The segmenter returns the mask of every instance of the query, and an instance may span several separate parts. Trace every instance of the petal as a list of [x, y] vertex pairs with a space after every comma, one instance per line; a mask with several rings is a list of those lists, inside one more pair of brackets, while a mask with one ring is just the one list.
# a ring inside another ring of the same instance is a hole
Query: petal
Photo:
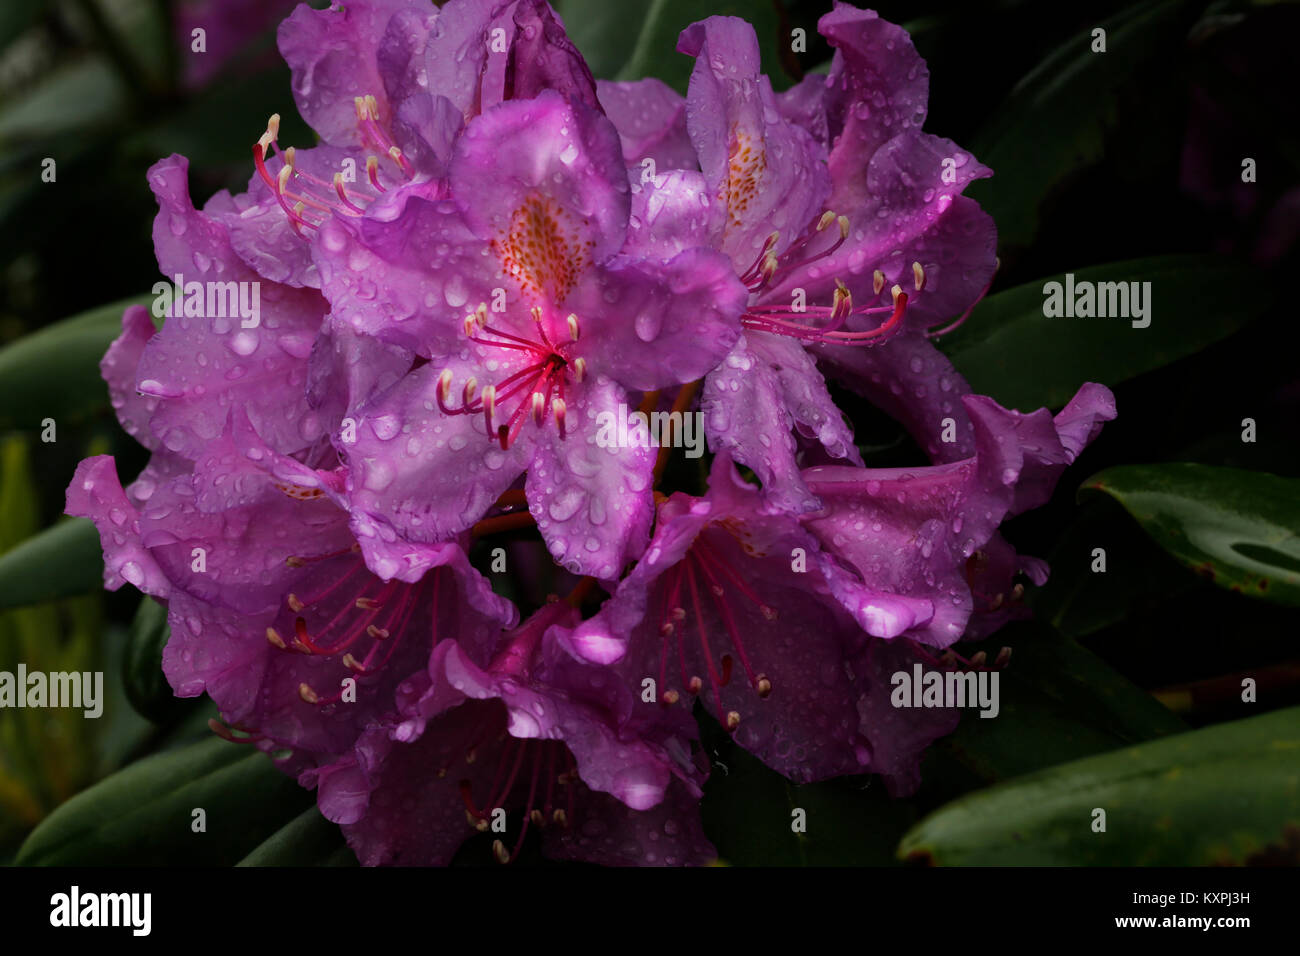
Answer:
[[307, 386], [308, 401], [321, 417], [331, 433], [339, 429], [345, 417], [376, 395], [392, 386], [411, 368], [413, 356], [408, 350], [368, 336], [358, 334], [330, 315], [314, 345], [309, 362]]
[[98, 529], [104, 553], [104, 582], [107, 590], [117, 590], [125, 583], [130, 583], [145, 593], [165, 600], [172, 592], [171, 584], [151, 554], [142, 544], [139, 515], [122, 489], [112, 456], [96, 456], [84, 460], [79, 464], [67, 490], [66, 513], [73, 516], [90, 518]]
[[751, 25], [735, 17], [711, 17], [682, 31], [677, 50], [696, 57], [687, 98], [687, 127], [712, 197], [718, 199], [723, 232], [720, 248], [730, 256], [740, 272], [750, 268], [771, 232], [779, 230], [787, 245], [821, 213], [830, 188], [824, 164], [826, 151], [804, 130], [780, 117], [769, 80], [760, 73], [759, 45]]
[[280, 52], [292, 70], [292, 89], [299, 112], [326, 143], [343, 146], [363, 145], [354, 99], [359, 96], [373, 95], [378, 103], [380, 124], [386, 126], [392, 114], [377, 56], [389, 19], [406, 5], [406, 0], [351, 0], [345, 5], [336, 5], [324, 10], [315, 10], [303, 3], [280, 25], [277, 36]]
[[505, 80], [510, 47], [515, 38], [514, 3], [489, 3], [482, 0], [450, 0], [440, 8], [425, 49], [424, 70], [428, 89], [447, 98], [459, 110], [466, 121], [502, 101], [505, 94]]
[[868, 742], [870, 754], [869, 771], [882, 775], [892, 797], [910, 796], [920, 784], [920, 762], [924, 751], [933, 741], [955, 731], [961, 716], [956, 708], [897, 708], [892, 703], [892, 676], [897, 673], [912, 673], [913, 665], [922, 660], [907, 641], [877, 641], [869, 643], [859, 662], [855, 662], [855, 670], [863, 676], [864, 692], [859, 707], [861, 732]]
[[665, 799], [648, 810], [635, 810], [613, 797], [579, 788], [574, 816], [578, 825], [562, 828], [548, 828], [544, 835], [544, 853], [552, 859], [581, 861], [606, 866], [699, 866], [708, 864], [717, 858], [717, 852], [705, 835], [700, 817], [699, 800], [684, 784], [676, 780], [668, 787]]
[[807, 131], [820, 146], [828, 149], [830, 141], [827, 112], [828, 89], [831, 81], [825, 74], [810, 73], [789, 89], [776, 95], [777, 108], [783, 118]]
[[122, 319], [122, 333], [109, 347], [100, 363], [101, 373], [108, 387], [111, 403], [124, 430], [147, 448], [157, 451], [158, 444], [147, 425], [158, 403], [157, 398], [139, 393], [136, 388], [138, 365], [146, 344], [157, 333], [148, 311], [143, 306], [130, 306], [124, 312]]
[[848, 425], [830, 397], [820, 373], [801, 345], [795, 341], [759, 332], [748, 332], [724, 362], [706, 378], [701, 404], [712, 448], [753, 469], [762, 483], [767, 501], [774, 507], [794, 513], [816, 510], [820, 505], [800, 478], [794, 429], [822, 444], [830, 456], [860, 463], [860, 456]]
[[619, 134], [624, 159], [629, 167], [641, 167], [644, 159], [653, 160], [657, 172], [681, 169], [694, 169], [699, 166], [686, 127], [686, 101], [682, 96], [657, 78], [649, 77], [625, 83], [598, 79], [597, 88], [600, 102]]
[[506, 74], [504, 98], [509, 99], [532, 99], [547, 89], [556, 91], [569, 100], [599, 110], [596, 82], [585, 60], [570, 39], [548, 3], [538, 0], [520, 0], [514, 11], [515, 37]]
[[306, 403], [306, 360], [328, 305], [317, 292], [263, 281], [234, 254], [222, 224], [193, 209], [186, 184], [187, 161], [173, 156], [154, 165], [148, 176], [161, 205], [153, 227], [159, 262], [171, 281], [182, 280], [184, 295], [174, 303], [162, 329], [146, 343], [137, 371], [137, 389], [160, 400], [149, 424], [154, 435], [169, 450], [193, 459], [223, 431], [229, 405], [243, 405], [262, 436], [277, 450], [288, 452], [304, 448], [323, 434], [321, 424]]
[[[754, 471], [763, 485], [765, 497], [772, 507], [792, 513], [816, 511], [821, 505], [804, 485], [796, 458], [798, 450], [793, 431], [795, 421], [786, 388], [787, 384], [775, 362], [762, 349], [763, 333], [746, 333], [718, 368], [706, 377], [701, 397], [701, 408], [711, 449], [716, 453], [725, 454]], [[802, 351], [796, 342], [793, 348]]]
[[451, 189], [475, 234], [491, 241], [499, 262], [530, 294], [554, 303], [562, 302], [591, 264], [606, 262], [625, 242], [629, 204], [629, 189], [616, 130], [607, 119], [582, 105], [569, 103], [551, 90], [533, 100], [504, 102], [471, 122], [457, 146], [450, 170]]
[[[510, 285], [501, 275], [499, 262], [485, 254], [486, 244], [471, 232], [456, 206], [449, 201], [434, 201], [410, 194], [398, 205], [384, 210], [385, 219], [372, 214], [357, 218], [337, 216], [323, 223], [313, 253], [334, 318], [356, 331], [434, 359], [459, 353], [465, 345], [463, 318], [481, 302], [494, 302], [493, 289]], [[515, 294], [511, 308], [522, 311]], [[514, 289], [502, 290], [508, 301]]]
[[[974, 436], [966, 410], [959, 398], [971, 392], [968, 384], [943, 353], [918, 332], [907, 331], [876, 347], [817, 346], [814, 351], [828, 365], [833, 377], [864, 397], [900, 422], [935, 463], [945, 463], [971, 457], [975, 453]], [[945, 432], [954, 440], [944, 442]]]
[[603, 666], [614, 664], [626, 656], [632, 633], [646, 615], [650, 591], [660, 575], [682, 561], [712, 513], [712, 503], [677, 492], [660, 507], [654, 536], [642, 557], [619, 584], [613, 599], [606, 601], [594, 617], [581, 623], [569, 634], [556, 634], [555, 644], [576, 659]]
[[[466, 822], [466, 806], [461, 797], [462, 781], [469, 781], [471, 794], [483, 795], [493, 787], [493, 772], [498, 763], [499, 745], [485, 745], [473, 763], [466, 763], [467, 738], [477, 733], [504, 732], [504, 711], [497, 702], [469, 701], [443, 715], [427, 732], [411, 743], [390, 740], [380, 727], [369, 731], [359, 742], [356, 756], [343, 758], [338, 766], [308, 776], [308, 781], [319, 780], [319, 804], [327, 817], [341, 823], [348, 842], [363, 866], [391, 865], [440, 866], [449, 864], [462, 843], [477, 831]], [[455, 767], [455, 773], [438, 774], [438, 769]]]
[[252, 712], [267, 664], [270, 644], [249, 626], [249, 619], [241, 613], [202, 601], [179, 590], [168, 604], [169, 637], [162, 656], [162, 670], [177, 697], [195, 697], [207, 693], [218, 703], [219, 708], [233, 722]]
[[[1054, 419], [1045, 408], [1028, 415], [1004, 409], [987, 397], [970, 395], [962, 398], [974, 431], [975, 456], [958, 462], [922, 468], [866, 469], [819, 467], [803, 472], [808, 488], [821, 498], [826, 511], [806, 517], [805, 523], [827, 549], [841, 558], [859, 574], [863, 595], [883, 594], [932, 601], [934, 617], [903, 629], [909, 638], [944, 648], [962, 636], [973, 608], [968, 561], [994, 536], [1000, 523], [1018, 506], [1045, 502], [1062, 470], [1113, 411], [1108, 389], [1089, 385], [1071, 408]], [[854, 582], [838, 581], [837, 597], [855, 594]], [[883, 631], [866, 622], [862, 625], [875, 636], [896, 637], [899, 630]], [[1041, 568], [1028, 564], [1027, 571], [1041, 575]]]
[[712, 211], [702, 173], [692, 170], [672, 170], [634, 183], [628, 241], [625, 254], [667, 260], [692, 247], [711, 245], [713, 226]]
[[616, 578], [626, 564], [644, 550], [653, 510], [651, 491], [656, 450], [649, 447], [617, 447], [617, 442], [601, 441], [606, 422], [617, 421], [620, 405], [626, 405], [626, 393], [603, 376], [592, 383], [568, 417], [568, 435], [562, 441], [550, 427], [539, 438], [526, 485], [529, 508], [554, 559], [571, 572], [606, 579]]
[[533, 452], [528, 430], [505, 452], [487, 436], [482, 415], [444, 415], [438, 410], [436, 390], [441, 369], [427, 364], [406, 375], [398, 384], [356, 413], [356, 441], [341, 447], [351, 471], [349, 492], [354, 528], [363, 547], [370, 547], [372, 537], [384, 541], [433, 542], [446, 540], [474, 525], [524, 470]]
[[881, 19], [874, 11], [858, 9], [844, 3], [836, 3], [834, 10], [819, 19], [818, 30], [836, 50], [831, 75], [835, 82], [831, 84], [827, 97], [836, 144], [831, 159], [833, 169], [838, 162], [866, 162], [885, 141], [909, 129], [921, 129], [926, 116], [929, 87], [929, 71], [913, 45], [910, 35], [901, 27]]
[[627, 388], [644, 392], [688, 382], [703, 376], [729, 353], [740, 334], [739, 316], [748, 296], [725, 257], [711, 250], [695, 247], [662, 264], [620, 257], [608, 264], [587, 270], [563, 306], [577, 316], [582, 330], [577, 349], [586, 360], [590, 372], [607, 375]]
[[[832, 169], [835, 186], [827, 205], [849, 219], [849, 238], [834, 254], [792, 274], [770, 296], [787, 299], [794, 286], [805, 287], [809, 296], [829, 296], [838, 277], [850, 288], [855, 306], [892, 306], [891, 287], [896, 282], [917, 301], [909, 304], [909, 313], [924, 320], [923, 325], [957, 316], [925, 307], [927, 293], [959, 303], [961, 309], [972, 303], [991, 278], [995, 267], [996, 232], [991, 221], [973, 202], [956, 203], [962, 190], [973, 179], [991, 175], [991, 171], [951, 141], [912, 130], [891, 138], [872, 155], [869, 162], [840, 170]], [[914, 293], [913, 261], [922, 263], [930, 292]], [[872, 283], [875, 269], [885, 272], [886, 283], [877, 294]]]
[[517, 739], [562, 740], [573, 755], [583, 782], [591, 789], [607, 793], [633, 809], [648, 809], [661, 801], [672, 777], [666, 756], [641, 741], [620, 739], [612, 724], [604, 721], [600, 711], [548, 688], [522, 685], [512, 678], [500, 680], [469, 662], [453, 648], [444, 658], [445, 679], [466, 696], [483, 699], [499, 698], [506, 705], [508, 716], [507, 731]]

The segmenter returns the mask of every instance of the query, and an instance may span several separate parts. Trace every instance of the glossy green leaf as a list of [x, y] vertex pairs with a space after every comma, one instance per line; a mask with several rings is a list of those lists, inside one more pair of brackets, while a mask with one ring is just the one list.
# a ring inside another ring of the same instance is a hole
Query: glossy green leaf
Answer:
[[162, 671], [162, 653], [170, 635], [166, 608], [149, 597], [144, 597], [140, 604], [130, 630], [122, 663], [122, 679], [126, 695], [132, 706], [138, 713], [156, 724], [169, 725], [192, 708], [193, 700], [176, 698]]
[[0, 557], [0, 609], [43, 603], [60, 598], [86, 594], [99, 590], [103, 585], [103, 562], [99, 538], [94, 525], [87, 519], [75, 518], [62, 521], [30, 538]]
[[619, 74], [631, 56], [651, 8], [655, 6], [654, 0], [623, 0], [616, 4], [603, 0], [560, 0], [557, 6], [564, 20], [568, 35], [582, 53], [594, 75], [599, 78], [612, 79]]
[[[968, 795], [938, 810], [909, 831], [899, 847], [900, 857], [943, 865], [1205, 865], [1297, 861], [1294, 834], [1300, 825], [1300, 707], [1243, 720], [1217, 725], [1062, 765]], [[1093, 831], [1096, 809], [1105, 810], [1105, 832]]]
[[1246, 595], [1288, 605], [1300, 605], [1300, 480], [1259, 472], [1189, 463], [1125, 465], [1104, 470], [1084, 483], [1080, 492], [1102, 492], [1115, 498], [1168, 553], [1221, 586]]
[[128, 92], [109, 60], [95, 55], [62, 64], [48, 73], [45, 79], [27, 94], [8, 103], [0, 111], [0, 141], [7, 145], [13, 142], [50, 136], [76, 129], [85, 130], [106, 125], [122, 117], [128, 104]]
[[1139, 70], [1174, 54], [1193, 16], [1205, 5], [1183, 0], [1160, 0], [1136, 4], [1110, 19], [1094, 24], [1106, 30], [1106, 53], [1093, 53], [1091, 29], [1082, 29], [1046, 57], [1033, 71], [1023, 78], [1003, 102], [994, 120], [971, 142], [972, 153], [995, 172], [994, 178], [973, 185], [969, 193], [994, 216], [1003, 246], [1026, 246], [1035, 238], [1041, 205], [1067, 178], [1102, 158], [1124, 95], [1141, 95]]
[[966, 711], [956, 732], [938, 744], [986, 781], [996, 782], [1066, 761], [1185, 731], [1186, 725], [1145, 691], [1137, 687], [1088, 650], [1039, 623], [1020, 623], [1006, 627], [981, 647], [992, 659], [1002, 645], [1013, 649], [1009, 666], [998, 672], [998, 715], [982, 718], [978, 709]]
[[[312, 802], [311, 795], [274, 767], [267, 755], [250, 747], [214, 738], [185, 748], [138, 761], [64, 803], [34, 830], [20, 850], [16, 862], [21, 865], [230, 865], [237, 862]], [[193, 832], [194, 809], [205, 810], [206, 832]]]
[[16, 428], [41, 429], [43, 420], [52, 418], [58, 426], [84, 419], [109, 407], [108, 392], [99, 372], [99, 363], [110, 343], [120, 334], [122, 312], [131, 304], [150, 305], [153, 297], [137, 297], [107, 305], [57, 323], [25, 337], [0, 350], [0, 429]]
[[1264, 311], [1272, 297], [1255, 272], [1222, 256], [1182, 255], [1123, 261], [1073, 271], [1076, 291], [1082, 282], [1149, 282], [1149, 327], [1138, 328], [1126, 317], [1045, 317], [1046, 282], [1066, 283], [1066, 274], [1048, 276], [986, 298], [962, 327], [940, 344], [977, 393], [990, 395], [1005, 406], [1027, 410], [1064, 405], [1085, 381], [1113, 385], [1191, 354], [1231, 334]]
[[294, 866], [356, 866], [356, 857], [346, 844], [338, 825], [327, 820], [316, 806], [312, 806], [270, 836], [236, 865], [241, 866], [281, 867]]

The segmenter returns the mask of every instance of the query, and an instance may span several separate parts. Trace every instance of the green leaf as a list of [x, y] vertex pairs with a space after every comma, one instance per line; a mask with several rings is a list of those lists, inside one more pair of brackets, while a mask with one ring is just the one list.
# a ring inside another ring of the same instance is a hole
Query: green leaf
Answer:
[[108, 394], [99, 372], [99, 363], [109, 345], [121, 333], [121, 316], [126, 307], [133, 304], [150, 305], [152, 296], [132, 298], [101, 307], [52, 325], [0, 349], [0, 429], [20, 428], [40, 429], [43, 419], [53, 418], [58, 426], [84, 419], [109, 407]]
[[987, 719], [974, 710], [964, 714], [958, 731], [938, 744], [987, 781], [999, 781], [1074, 759], [1187, 730], [1186, 725], [1148, 693], [1133, 684], [1085, 648], [1037, 623], [1022, 623], [1003, 628], [984, 648], [992, 659], [1002, 645], [1013, 649], [1010, 665], [999, 672], [999, 713]]
[[1080, 492], [1101, 492], [1114, 497], [1165, 550], [1186, 565], [1232, 591], [1286, 605], [1300, 605], [1300, 480], [1253, 471], [1188, 463], [1154, 465], [1125, 465], [1104, 470], [1084, 483]]
[[623, 0], [615, 5], [604, 0], [561, 0], [558, 6], [570, 38], [582, 53], [594, 75], [599, 78], [612, 79], [617, 75], [631, 56], [651, 8], [655, 6], [654, 0]]
[[312, 806], [273, 834], [239, 862], [237, 866], [356, 866], [356, 857], [346, 844], [338, 826], [325, 818], [316, 806]]
[[0, 52], [2, 52], [43, 14], [48, 0], [6, 0], [0, 7]]
[[1065, 274], [1049, 276], [988, 297], [975, 310], [963, 327], [943, 340], [943, 348], [977, 393], [990, 395], [1005, 406], [1023, 409], [1063, 406], [1085, 381], [1113, 385], [1191, 354], [1231, 334], [1264, 311], [1272, 297], [1256, 272], [1219, 255], [1177, 255], [1117, 262], [1074, 271], [1075, 290], [1081, 282], [1150, 282], [1150, 296], [1143, 299], [1151, 325], [1135, 329], [1130, 319], [1119, 317], [1068, 318], [1044, 316], [1046, 282], [1066, 282]]
[[123, 115], [128, 104], [127, 89], [107, 59], [93, 55], [56, 66], [32, 91], [6, 105], [0, 112], [0, 142], [7, 147], [16, 142], [46, 137], [76, 129], [85, 131], [112, 123]]
[[1189, 23], [1201, 5], [1185, 0], [1138, 3], [1110, 19], [1095, 25], [1106, 30], [1106, 53], [1092, 53], [1091, 29], [1081, 29], [1022, 79], [1003, 102], [995, 119], [971, 142], [972, 153], [995, 172], [994, 178], [973, 184], [969, 192], [995, 218], [1003, 247], [1024, 247], [1032, 241], [1038, 226], [1040, 206], [1065, 179], [1101, 159], [1124, 97], [1139, 97], [1144, 91], [1138, 72], [1154, 63], [1166, 63], [1176, 54], [1186, 30], [1179, 27], [1183, 20]]
[[185, 698], [177, 698], [162, 671], [162, 652], [170, 636], [166, 608], [148, 596], [140, 604], [131, 627], [122, 662], [122, 679], [127, 698], [135, 711], [155, 724], [170, 725], [192, 708], [193, 701]]
[[[174, 752], [144, 758], [67, 801], [38, 826], [19, 850], [17, 865], [233, 865], [311, 803], [311, 795], [275, 768], [267, 756], [253, 748], [214, 738]], [[193, 832], [194, 809], [205, 810], [206, 832]]]
[[[975, 793], [943, 807], [908, 832], [899, 848], [900, 857], [946, 865], [1131, 865], [1173, 866], [1298, 861], [1294, 835], [1300, 824], [1300, 771], [1300, 707], [1211, 727], [1066, 764]], [[1093, 832], [1094, 809], [1105, 810], [1106, 832]]]
[[37, 534], [0, 557], [0, 609], [37, 604], [61, 598], [91, 593], [102, 588], [103, 561], [99, 538], [94, 526], [88, 519], [76, 518], [63, 521]]

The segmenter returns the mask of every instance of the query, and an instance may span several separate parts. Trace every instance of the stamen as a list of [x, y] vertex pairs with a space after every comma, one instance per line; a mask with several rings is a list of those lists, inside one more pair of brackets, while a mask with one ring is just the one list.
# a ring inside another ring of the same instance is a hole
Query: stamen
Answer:
[[496, 436], [493, 420], [495, 408], [496, 389], [492, 384], [484, 387], [482, 394], [481, 401], [484, 413], [485, 421], [488, 437], [492, 438]]
[[359, 213], [365, 212], [362, 208], [351, 201], [348, 197], [343, 178], [342, 172], [335, 172], [333, 179], [333, 184], [336, 192], [339, 198], [347, 208]]
[[552, 413], [556, 421], [561, 439], [566, 438], [566, 415], [567, 407], [562, 398], [555, 398], [552, 402]]
[[367, 158], [366, 165], [367, 177], [373, 187], [380, 192], [386, 192], [385, 188], [378, 180], [378, 158], [372, 155]]

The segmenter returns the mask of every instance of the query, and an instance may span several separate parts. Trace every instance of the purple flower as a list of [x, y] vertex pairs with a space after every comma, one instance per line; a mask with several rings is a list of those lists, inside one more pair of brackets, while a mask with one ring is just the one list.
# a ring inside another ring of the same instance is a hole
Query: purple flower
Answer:
[[[1045, 408], [1029, 414], [1005, 410], [984, 396], [968, 396], [962, 400], [973, 427], [974, 455], [966, 460], [919, 468], [869, 469], [840, 466], [815, 467], [804, 472], [804, 480], [823, 503], [823, 510], [803, 517], [803, 523], [825, 549], [854, 571], [852, 575], [831, 574], [828, 581], [837, 599], [869, 633], [886, 639], [902, 635], [935, 647], [947, 647], [964, 635], [976, 606], [973, 585], [978, 582], [981, 612], [992, 614], [1013, 598], [1013, 576], [1021, 571], [1039, 585], [1046, 579], [1046, 565], [1031, 559], [1016, 559], [1006, 543], [995, 536], [998, 525], [1006, 518], [1046, 502], [1060, 474], [1115, 415], [1113, 395], [1104, 386], [1088, 384], [1054, 418]], [[978, 634], [992, 630], [982, 622]]]
[[[219, 213], [230, 197], [219, 193], [201, 213], [193, 207], [188, 194], [186, 159], [175, 156], [160, 161], [149, 170], [149, 182], [160, 204], [153, 231], [158, 266], [168, 281], [155, 287], [155, 292], [180, 278], [183, 295], [173, 298], [164, 329], [144, 342], [137, 366], [119, 371], [135, 378], [115, 385], [121, 392], [139, 391], [152, 403], [148, 434], [138, 427], [132, 433], [148, 447], [161, 447], [192, 460], [223, 431], [229, 406], [241, 405], [266, 441], [285, 453], [305, 448], [325, 436], [330, 423], [321, 421], [308, 404], [305, 388], [308, 360], [328, 305], [317, 292], [266, 281], [238, 257]], [[214, 291], [223, 294], [221, 314], [208, 314]], [[248, 319], [228, 305], [236, 300], [250, 306]], [[145, 327], [135, 318], [131, 338], [139, 342]]]
[[623, 148], [624, 158], [629, 167], [638, 167], [635, 175], [639, 176], [644, 159], [653, 159], [657, 169], [693, 169], [698, 167], [698, 162], [686, 128], [686, 109], [684, 99], [660, 80], [652, 77], [630, 82], [597, 81], [597, 90], [600, 103], [617, 128]]
[[548, 683], [536, 671], [542, 645], [577, 621], [577, 611], [560, 601], [544, 607], [503, 639], [493, 660], [483, 668], [452, 641], [436, 647], [426, 672], [402, 686], [404, 722], [371, 728], [359, 741], [354, 753], [304, 776], [304, 783], [319, 785], [321, 810], [340, 824], [362, 864], [447, 864], [465, 839], [487, 829], [500, 814], [518, 811], [521, 819], [510, 846], [501, 838], [494, 842], [495, 856], [504, 863], [516, 856], [531, 825], [542, 828], [548, 855], [607, 863], [680, 865], [705, 862], [717, 855], [702, 834], [696, 808], [702, 777], [689, 752], [695, 726], [688, 720], [656, 741], [621, 734], [608, 716], [579, 693]]
[[603, 116], [548, 90], [533, 100], [504, 102], [471, 121], [455, 148], [449, 171], [450, 200], [432, 201], [409, 194], [390, 218], [331, 219], [315, 248], [324, 290], [337, 317], [361, 332], [413, 350], [428, 360], [358, 412], [355, 441], [340, 444], [351, 469], [350, 506], [370, 524], [361, 534], [417, 541], [440, 541], [469, 527], [526, 469], [529, 506], [553, 555], [570, 570], [612, 579], [643, 544], [651, 512], [652, 449], [605, 447], [598, 441], [603, 415], [616, 416], [634, 393], [687, 382], [706, 373], [735, 343], [744, 293], [724, 258], [706, 249], [687, 249], [665, 263], [620, 255], [627, 234], [628, 185], [617, 135]]
[[[700, 499], [677, 493], [660, 503], [655, 535], [643, 558], [594, 617], [557, 639], [573, 659], [585, 661], [590, 669], [613, 668], [620, 680], [608, 689], [609, 708], [628, 727], [644, 732], [699, 697], [738, 742], [773, 768], [799, 783], [850, 773], [880, 772], [905, 789], [914, 774], [909, 766], [931, 740], [956, 726], [953, 712], [933, 713], [907, 726], [888, 708], [889, 676], [905, 660], [919, 659], [908, 641], [885, 642], [870, 637], [836, 600], [834, 579], [849, 576], [793, 516], [766, 513], [760, 491], [740, 480], [730, 460], [715, 458], [708, 494]], [[653, 700], [635, 692], [653, 681]]]
[[[959, 193], [967, 181], [989, 172], [949, 141], [918, 132], [924, 117], [927, 73], [904, 31], [863, 11], [840, 4], [819, 26], [838, 50], [829, 78], [808, 80], [779, 98], [759, 70], [758, 43], [749, 24], [732, 18], [713, 17], [684, 30], [678, 49], [697, 58], [686, 103], [686, 127], [702, 171], [677, 170], [648, 181], [633, 196], [634, 235], [646, 252], [666, 256], [682, 246], [707, 242], [726, 251], [751, 294], [742, 322], [746, 332], [721, 366], [706, 377], [701, 402], [711, 446], [756, 471], [770, 505], [796, 513], [816, 510], [820, 503], [800, 478], [800, 441], [816, 441], [831, 457], [862, 464], [851, 435], [805, 345], [823, 354], [870, 351], [879, 387], [859, 386], [910, 418], [910, 398], [895, 399], [897, 387], [910, 394], [934, 388], [934, 379], [917, 380], [915, 364], [938, 365], [924, 339], [924, 326], [937, 317], [951, 318], [976, 300], [992, 275], [995, 260], [992, 221]], [[626, 143], [638, 141], [641, 127], [667, 126], [668, 107], [609, 98]]]
[[303, 4], [280, 26], [280, 49], [293, 71], [293, 90], [299, 110], [324, 141], [313, 149], [279, 148], [277, 114], [253, 152], [258, 171], [245, 195], [234, 197], [225, 217], [238, 255], [267, 278], [293, 285], [321, 286], [309, 245], [323, 221], [331, 216], [391, 216], [387, 206], [408, 189], [426, 198], [438, 198], [453, 145], [467, 121], [504, 99], [532, 97], [544, 89], [557, 89], [569, 98], [598, 108], [594, 80], [548, 5], [540, 0], [454, 0], [440, 9], [420, 0], [364, 0], [317, 11]]
[[134, 504], [120, 486], [111, 457], [83, 461], [68, 491], [68, 513], [92, 518], [99, 528], [105, 552], [106, 584], [111, 590], [128, 581], [167, 604], [172, 636], [164, 652], [163, 669], [179, 697], [209, 693], [229, 725], [249, 730], [267, 750], [293, 749], [285, 766], [301, 768], [346, 752], [369, 723], [396, 713], [397, 684], [426, 667], [433, 645], [450, 636], [485, 662], [500, 629], [516, 619], [512, 605], [494, 595], [455, 542], [430, 547], [423, 564], [430, 569], [415, 581], [382, 580], [367, 570], [349, 533], [346, 516], [321, 491], [281, 481], [256, 466], [248, 455], [273, 457], [245, 426], [243, 440], [253, 442], [240, 450], [231, 435], [216, 443], [194, 469], [160, 482]]

